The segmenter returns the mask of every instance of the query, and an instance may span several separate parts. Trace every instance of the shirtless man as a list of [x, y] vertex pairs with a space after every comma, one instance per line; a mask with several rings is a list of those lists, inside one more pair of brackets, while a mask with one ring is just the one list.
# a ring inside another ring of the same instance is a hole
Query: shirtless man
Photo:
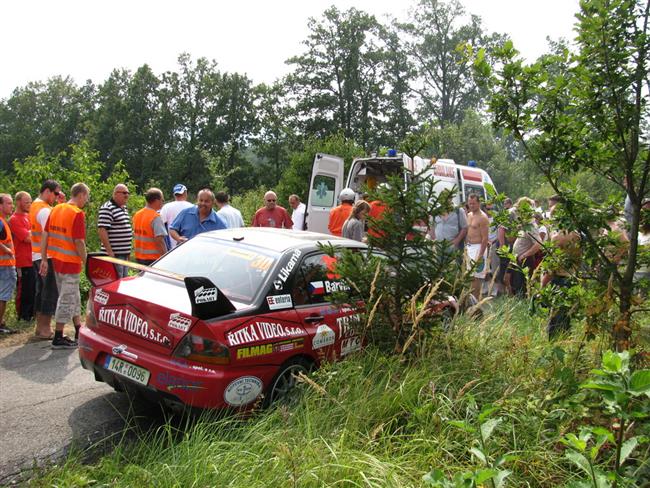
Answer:
[[467, 216], [468, 228], [466, 240], [466, 250], [468, 267], [472, 267], [476, 266], [473, 273], [472, 289], [472, 293], [478, 301], [481, 292], [482, 280], [485, 278], [487, 270], [487, 258], [486, 253], [489, 241], [488, 237], [489, 233], [489, 217], [481, 210], [479, 196], [475, 194], [470, 194], [467, 203], [469, 210]]

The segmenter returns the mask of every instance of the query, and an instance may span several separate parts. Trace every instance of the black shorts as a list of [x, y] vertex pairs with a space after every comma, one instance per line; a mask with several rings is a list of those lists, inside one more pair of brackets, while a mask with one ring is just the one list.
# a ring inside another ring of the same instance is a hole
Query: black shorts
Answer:
[[53, 266], [50, 258], [48, 261], [48, 271], [46, 277], [40, 276], [40, 268], [41, 260], [34, 261], [33, 264], [36, 274], [36, 289], [34, 299], [34, 312], [51, 316], [55, 315], [58, 298], [58, 291]]

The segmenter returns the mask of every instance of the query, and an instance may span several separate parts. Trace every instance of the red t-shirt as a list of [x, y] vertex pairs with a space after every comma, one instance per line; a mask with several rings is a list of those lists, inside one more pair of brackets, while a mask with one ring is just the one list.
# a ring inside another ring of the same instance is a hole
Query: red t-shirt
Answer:
[[28, 214], [20, 213], [14, 213], [10, 218], [8, 222], [12, 235], [15, 253], [16, 265], [17, 268], [30, 267], [32, 266], [32, 257], [31, 240], [25, 243], [25, 239], [30, 235], [31, 225]]
[[[56, 272], [64, 274], [79, 274], [81, 271], [81, 264], [72, 263], [61, 261], [55, 258], [52, 258], [53, 267]], [[86, 234], [85, 223], [85, 215], [83, 211], [76, 214], [72, 229], [72, 235], [73, 239], [85, 239]], [[44, 230], [49, 232], [49, 219]]]
[[273, 210], [269, 210], [265, 207], [260, 208], [255, 214], [252, 224], [252, 227], [270, 227], [292, 229], [293, 227], [293, 223], [287, 211], [282, 206], [276, 206]]
[[[383, 202], [379, 200], [374, 201], [370, 202], [370, 210], [368, 216], [372, 218], [376, 221], [382, 220], [384, 215], [387, 210], [386, 206]], [[372, 224], [369, 222], [368, 233], [375, 237], [382, 237], [383, 233], [379, 231], [374, 229]]]

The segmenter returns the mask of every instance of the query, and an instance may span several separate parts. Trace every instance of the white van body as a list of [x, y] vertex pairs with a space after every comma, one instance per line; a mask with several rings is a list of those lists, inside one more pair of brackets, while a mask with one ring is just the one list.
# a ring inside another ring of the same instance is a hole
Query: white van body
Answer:
[[355, 158], [344, 183], [344, 161], [341, 157], [318, 153], [314, 161], [307, 204], [306, 219], [307, 230], [324, 233], [328, 233], [329, 211], [338, 205], [338, 196], [342, 189], [348, 187], [355, 191], [358, 200], [361, 196], [364, 188], [373, 187], [387, 181], [387, 177], [393, 175], [404, 175], [406, 185], [413, 175], [432, 176], [435, 182], [434, 189], [438, 194], [445, 189], [457, 188], [453, 201], [456, 206], [463, 204], [470, 193], [478, 193], [483, 201], [488, 197], [487, 187], [491, 187], [491, 191], [495, 191], [493, 183], [488, 173], [480, 168], [455, 164], [452, 159], [441, 159], [434, 162], [419, 157], [411, 158], [401, 153], [395, 156]]

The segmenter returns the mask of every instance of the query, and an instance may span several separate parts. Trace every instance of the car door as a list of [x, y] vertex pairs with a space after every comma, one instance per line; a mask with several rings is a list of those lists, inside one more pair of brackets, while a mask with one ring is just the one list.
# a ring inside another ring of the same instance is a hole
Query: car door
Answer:
[[344, 173], [344, 162], [341, 157], [318, 153], [315, 157], [313, 165], [307, 204], [306, 215], [306, 226], [309, 231], [325, 233], [329, 233], [328, 228], [329, 216], [330, 210], [338, 204], [337, 197], [342, 189]]
[[296, 275], [292, 292], [292, 299], [295, 309], [311, 339], [311, 347], [315, 356], [324, 359], [333, 359], [357, 350], [361, 347], [361, 341], [353, 331], [352, 322], [357, 319], [356, 311], [352, 307], [346, 306], [340, 307], [329, 302], [327, 298], [337, 291], [349, 291], [349, 288], [334, 271], [336, 257], [331, 257], [322, 252], [318, 251], [305, 256]]

